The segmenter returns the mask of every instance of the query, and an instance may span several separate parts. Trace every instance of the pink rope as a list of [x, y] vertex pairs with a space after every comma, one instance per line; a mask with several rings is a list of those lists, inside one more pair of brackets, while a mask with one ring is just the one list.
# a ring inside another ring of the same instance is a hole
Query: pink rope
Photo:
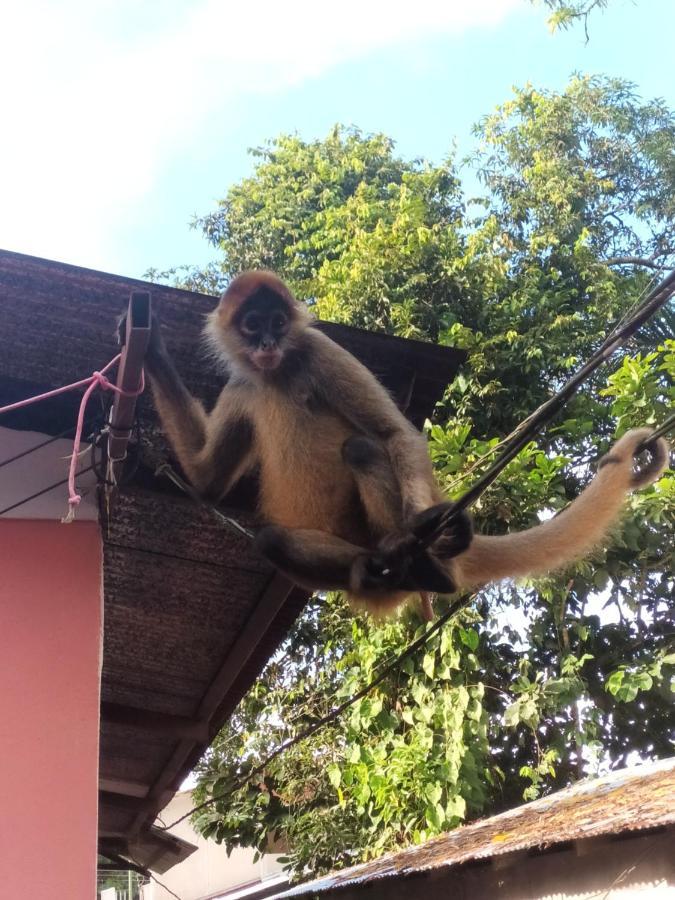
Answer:
[[69, 522], [73, 520], [75, 507], [81, 502], [81, 495], [77, 493], [75, 486], [76, 469], [79, 456], [82, 433], [86, 409], [90, 396], [97, 387], [106, 390], [111, 390], [121, 395], [132, 397], [140, 395], [144, 389], [144, 374], [142, 370], [139, 388], [135, 391], [126, 391], [109, 381], [105, 373], [121, 360], [120, 353], [99, 371], [95, 371], [89, 377], [53, 390], [0, 408], [0, 415], [61, 394], [85, 386], [86, 390], [82, 396], [79, 408], [77, 422], [69, 468], [68, 484], [69, 496], [69, 511], [67, 515], [62, 521]]

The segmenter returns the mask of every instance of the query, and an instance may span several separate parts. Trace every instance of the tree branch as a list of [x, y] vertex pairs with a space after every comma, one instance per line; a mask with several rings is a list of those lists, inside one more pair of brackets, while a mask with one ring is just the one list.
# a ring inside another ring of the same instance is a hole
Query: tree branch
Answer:
[[633, 265], [647, 267], [659, 271], [663, 271], [666, 267], [655, 262], [653, 259], [633, 256], [617, 256], [604, 260], [604, 264], [608, 266], [621, 265]]

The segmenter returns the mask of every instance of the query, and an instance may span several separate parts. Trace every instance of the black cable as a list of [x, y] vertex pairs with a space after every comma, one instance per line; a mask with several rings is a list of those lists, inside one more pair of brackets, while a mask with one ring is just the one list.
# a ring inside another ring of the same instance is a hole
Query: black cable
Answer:
[[[581, 368], [565, 385], [517, 426], [501, 455], [475, 483], [450, 507], [436, 517], [427, 521], [410, 535], [410, 552], [420, 552], [428, 548], [443, 532], [458, 513], [474, 503], [493, 482], [508, 464], [523, 448], [563, 407], [595, 370], [604, 362], [630, 337], [670, 298], [675, 290], [675, 270], [649, 293], [632, 316], [615, 327], [609, 334], [601, 346]], [[652, 435], [640, 450], [649, 448], [656, 436]]]
[[271, 762], [283, 753], [312, 736], [328, 724], [336, 719], [347, 709], [352, 706], [376, 687], [409, 656], [426, 645], [430, 638], [446, 624], [450, 618], [471, 601], [475, 595], [470, 593], [457, 598], [449, 608], [425, 633], [410, 644], [389, 663], [385, 665], [379, 674], [365, 686], [297, 735], [281, 744], [247, 774], [238, 779], [228, 790], [212, 797], [196, 806], [174, 821], [160, 829], [166, 831], [172, 828], [202, 809], [231, 796], [264, 770]]
[[665, 435], [675, 427], [675, 413], [673, 413], [664, 421], [660, 427], [653, 431], [651, 435], [637, 448], [637, 454], [639, 454], [645, 450], [648, 450], [655, 440]]
[[255, 535], [251, 530], [242, 525], [235, 519], [224, 514], [213, 504], [204, 499], [194, 488], [182, 479], [168, 463], [163, 463], [155, 470], [155, 475], [159, 475], [164, 474], [178, 487], [187, 495], [199, 505], [205, 508], [222, 524], [233, 532], [250, 540], [254, 539]]
[[51, 437], [15, 455], [4, 460], [0, 461], [0, 468], [1, 468], [26, 456], [58, 440], [68, 437], [70, 433], [74, 431], [74, 426], [70, 426], [59, 434]]
[[[54, 489], [67, 483], [69, 479], [67, 477], [47, 487], [42, 489], [27, 497], [1, 510], [0, 511], [0, 516], [4, 515], [9, 512]], [[76, 473], [76, 477], [93, 470], [93, 466], [90, 465], [80, 470]]]
[[[4, 460], [0, 461], [0, 468], [10, 464], [43, 448], [58, 440], [68, 438], [77, 429], [72, 425], [58, 434], [50, 437], [43, 441], [15, 455]], [[94, 435], [97, 430], [96, 423], [104, 420], [95, 415], [93, 420], [89, 425], [85, 425], [82, 432], [86, 434], [85, 442], [92, 443]]]

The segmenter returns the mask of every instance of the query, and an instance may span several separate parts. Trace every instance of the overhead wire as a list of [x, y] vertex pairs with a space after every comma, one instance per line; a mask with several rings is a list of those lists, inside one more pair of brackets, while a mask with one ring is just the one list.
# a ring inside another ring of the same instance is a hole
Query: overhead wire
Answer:
[[182, 491], [199, 505], [206, 509], [225, 527], [231, 531], [252, 541], [255, 536], [254, 532], [242, 525], [235, 519], [226, 515], [214, 504], [204, 499], [196, 490], [177, 474], [173, 468], [167, 463], [163, 463], [155, 470], [155, 475], [164, 475], [172, 481]]
[[[675, 412], [668, 417], [664, 421], [661, 425], [653, 431], [648, 440], [647, 444], [665, 435], [675, 428]], [[639, 451], [647, 448], [643, 445], [637, 450]]]
[[[600, 347], [572, 378], [552, 397], [520, 423], [505, 440], [505, 450], [491, 467], [452, 507], [448, 513], [433, 522], [434, 528], [413, 536], [418, 548], [423, 549], [433, 542], [458, 513], [476, 500], [538, 431], [565, 405], [581, 384], [656, 312], [675, 292], [675, 270], [648, 294], [631, 315], [623, 318], [609, 333]], [[411, 643], [368, 684], [297, 735], [281, 744], [250, 771], [238, 779], [225, 791], [209, 798], [163, 828], [169, 830], [203, 809], [231, 796], [264, 771], [271, 762], [285, 752], [315, 734], [374, 689], [409, 656], [425, 645], [431, 637], [453, 616], [476, 595], [468, 594], [457, 599], [441, 617], [422, 636]], [[192, 487], [182, 480], [167, 463], [157, 469], [157, 474], [164, 474], [198, 503], [206, 508], [229, 528], [249, 537], [254, 535], [234, 520], [226, 516], [214, 505], [203, 499]], [[660, 436], [668, 432], [675, 424], [675, 415], [671, 415], [653, 432], [638, 452], [645, 450]]]
[[[11, 511], [22, 506], [31, 501], [56, 488], [68, 483], [70, 478], [66, 477], [10, 505], [0, 510], [0, 517]], [[79, 476], [93, 470], [93, 466], [89, 465], [75, 473]]]
[[[526, 445], [564, 406], [580, 387], [596, 370], [604, 362], [656, 312], [669, 300], [675, 290], [675, 270], [651, 290], [629, 318], [623, 320], [612, 329], [599, 348], [591, 357], [556, 393], [522, 421], [505, 440], [505, 448], [498, 458], [474, 484], [444, 512], [415, 529], [410, 540], [411, 550], [420, 552], [428, 548], [443, 532], [457, 515], [475, 502]], [[638, 448], [638, 454], [648, 449], [655, 439], [654, 434]]]
[[74, 430], [74, 426], [71, 426], [60, 433], [43, 441], [4, 460], [0, 461], [0, 469], [43, 448], [61, 439], [68, 437]]
[[263, 771], [273, 760], [288, 750], [312, 736], [331, 722], [335, 720], [346, 710], [362, 699], [386, 679], [388, 675], [397, 669], [405, 659], [427, 644], [430, 639], [461, 609], [469, 604], [475, 594], [465, 594], [453, 601], [446, 612], [441, 615], [425, 633], [411, 643], [391, 661], [384, 666], [375, 678], [362, 688], [298, 734], [279, 745], [276, 749], [266, 756], [264, 760], [239, 779], [225, 791], [206, 800], [175, 820], [160, 829], [167, 831], [201, 810], [213, 804], [230, 797]]

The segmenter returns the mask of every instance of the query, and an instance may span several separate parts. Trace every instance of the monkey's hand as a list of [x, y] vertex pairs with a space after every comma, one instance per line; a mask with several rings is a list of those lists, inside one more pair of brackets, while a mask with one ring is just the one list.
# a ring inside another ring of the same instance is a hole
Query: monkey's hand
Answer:
[[463, 512], [458, 513], [450, 522], [442, 534], [432, 545], [430, 549], [421, 549], [414, 528], [436, 521], [440, 515], [447, 511], [451, 504], [441, 504], [421, 513], [411, 521], [409, 529], [389, 534], [382, 539], [373, 553], [359, 557], [353, 565], [350, 580], [352, 589], [356, 592], [404, 590], [415, 590], [439, 593], [453, 593], [457, 588], [448, 569], [442, 562], [467, 550], [472, 538], [472, 527], [470, 518]]
[[[448, 523], [437, 538], [432, 543], [430, 549], [433, 555], [441, 559], [449, 559], [465, 551], [469, 546], [473, 537], [473, 529], [472, 520], [466, 512], [460, 510], [450, 517]], [[442, 517], [453, 511], [454, 504], [446, 502], [436, 505], [416, 515], [409, 523], [410, 532], [421, 538], [437, 527]]]

